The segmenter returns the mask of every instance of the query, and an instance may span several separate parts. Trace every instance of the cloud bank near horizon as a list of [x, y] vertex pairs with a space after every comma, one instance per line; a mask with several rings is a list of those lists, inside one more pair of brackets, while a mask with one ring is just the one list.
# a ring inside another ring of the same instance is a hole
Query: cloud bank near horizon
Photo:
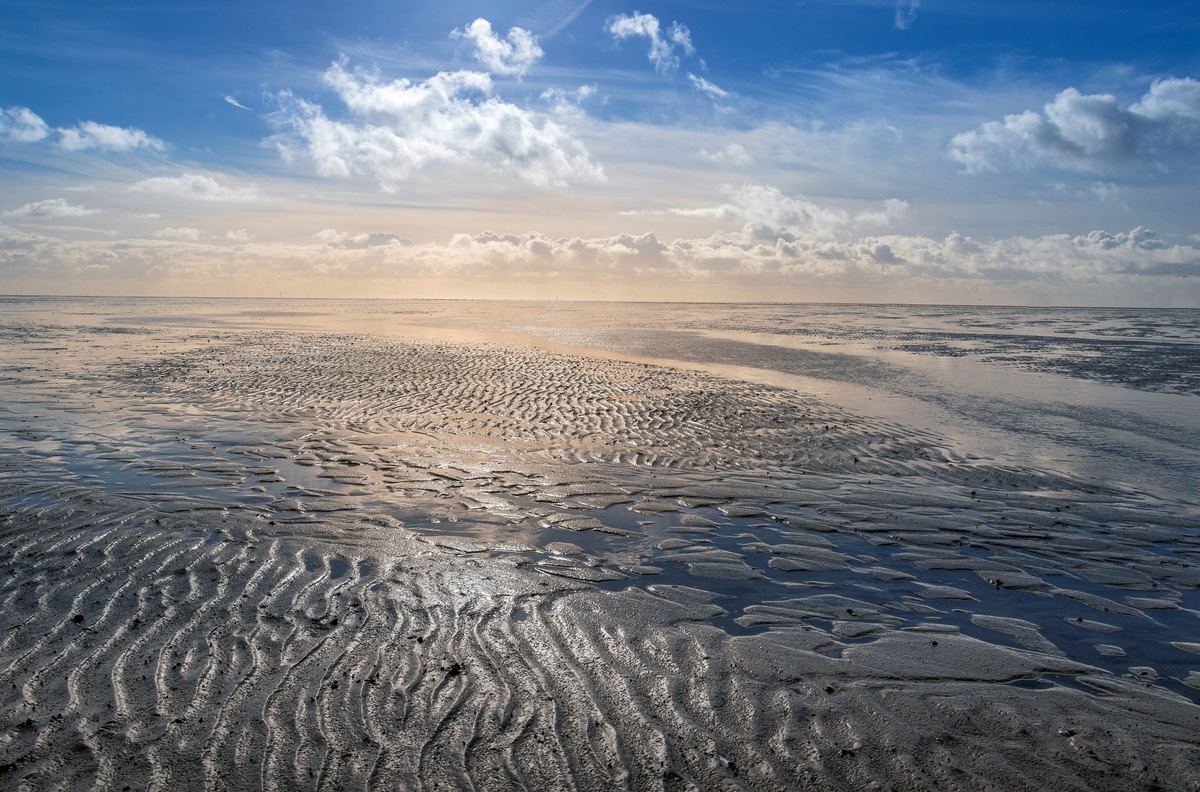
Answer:
[[497, 286], [494, 296], [537, 296], [571, 284], [625, 285], [644, 299], [649, 293], [636, 288], [670, 284], [714, 287], [713, 300], [733, 293], [771, 295], [775, 299], [797, 299], [808, 290], [847, 293], [866, 287], [882, 291], [922, 283], [934, 295], [967, 294], [991, 284], [1003, 284], [1006, 295], [1028, 294], [1029, 304], [1039, 304], [1038, 296], [1070, 294], [1071, 287], [1120, 287], [1131, 293], [1169, 295], [1180, 278], [1200, 277], [1200, 246], [1169, 243], [1148, 228], [1077, 235], [1060, 234], [981, 241], [956, 233], [939, 239], [899, 234], [882, 234], [841, 241], [811, 234], [792, 239], [760, 240], [750, 228], [693, 239], [664, 240], [652, 233], [586, 238], [552, 238], [538, 232], [459, 234], [444, 242], [418, 244], [391, 232], [353, 234], [325, 228], [306, 244], [252, 243], [243, 229], [205, 243], [197, 229], [166, 227], [149, 239], [71, 241], [0, 225], [0, 266], [14, 280], [92, 279], [136, 282], [148, 287], [217, 282], [227, 285], [269, 278], [273, 283], [302, 284], [327, 294], [335, 281], [345, 296], [376, 296], [379, 280], [402, 286], [409, 280], [440, 279]]

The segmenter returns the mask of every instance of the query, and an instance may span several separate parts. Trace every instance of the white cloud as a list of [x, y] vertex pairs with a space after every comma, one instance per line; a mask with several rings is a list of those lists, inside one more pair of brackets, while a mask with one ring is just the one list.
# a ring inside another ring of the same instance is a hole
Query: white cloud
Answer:
[[1130, 110], [1151, 119], [1163, 121], [1178, 121], [1184, 119], [1200, 123], [1200, 81], [1189, 78], [1171, 78], [1153, 82], [1150, 91]]
[[894, 27], [899, 30], [908, 30], [916, 20], [917, 12], [920, 4], [918, 0], [897, 0], [894, 21]]
[[329, 247], [341, 249], [362, 249], [385, 245], [393, 245], [403, 247], [408, 247], [413, 245], [412, 241], [396, 234], [386, 233], [363, 233], [355, 235], [347, 232], [339, 232], [333, 229], [324, 229], [313, 236]]
[[253, 199], [257, 192], [251, 188], [235, 188], [223, 186], [210, 176], [186, 173], [176, 177], [155, 177], [139, 181], [130, 187], [131, 191], [156, 194], [168, 197], [217, 202], [222, 201], [244, 201]]
[[89, 149], [96, 149], [114, 151], [126, 151], [141, 148], [156, 150], [164, 150], [163, 142], [139, 129], [113, 126], [87, 121], [70, 128], [57, 128], [60, 137], [57, 145], [68, 151], [77, 151]]
[[223, 97], [224, 101], [232, 106], [245, 110], [251, 110], [251, 108], [247, 107], [239, 102], [237, 99], [229, 95]]
[[521, 27], [512, 27], [504, 40], [498, 38], [493, 31], [489, 20], [478, 18], [464, 29], [452, 31], [452, 37], [469, 39], [475, 43], [475, 58], [492, 73], [522, 77], [544, 54], [537, 42], [537, 37]]
[[729, 92], [724, 90], [707, 80], [689, 72], [688, 77], [689, 81], [696, 90], [708, 96], [714, 101], [727, 98], [730, 96]]
[[65, 199], [55, 198], [26, 204], [14, 210], [5, 211], [3, 215], [7, 217], [26, 217], [49, 218], [79, 217], [97, 214], [102, 210], [92, 209], [81, 206], [69, 204]]
[[154, 238], [170, 239], [195, 242], [200, 240], [201, 232], [199, 229], [187, 227], [173, 228], [169, 226], [153, 233]]
[[1103, 182], [1097, 181], [1091, 185], [1090, 192], [1098, 200], [1102, 202], [1109, 202], [1118, 203], [1122, 202], [1125, 193], [1125, 189], [1111, 182]]
[[704, 149], [699, 150], [700, 157], [721, 165], [738, 166], [751, 164], [753, 160], [743, 145], [735, 143], [730, 143], [715, 152], [711, 153]]
[[691, 40], [690, 31], [687, 27], [682, 25], [677, 22], [672, 22], [671, 26], [668, 31], [668, 37], [672, 43], [678, 46], [689, 56], [695, 55], [695, 49]]
[[691, 56], [696, 53], [687, 27], [674, 21], [664, 36], [659, 20], [654, 15], [635, 12], [633, 15], [620, 14], [610, 19], [604, 29], [618, 41], [633, 37], [643, 37], [649, 39], [650, 45], [647, 57], [660, 73], [667, 73], [679, 67], [681, 58], [676, 53], [676, 48], [682, 50], [684, 54]]
[[250, 241], [255, 237], [247, 231], [249, 230], [242, 228], [244, 229], [229, 230], [224, 235], [224, 239], [235, 242], [242, 243]]
[[581, 116], [583, 112], [581, 108], [584, 102], [588, 100], [596, 94], [597, 89], [594, 85], [584, 85], [573, 91], [568, 91], [558, 88], [549, 88], [543, 91], [539, 98], [552, 106], [554, 112], [561, 115]]
[[1149, 163], [1162, 165], [1200, 155], [1200, 81], [1189, 78], [1157, 80], [1139, 102], [1123, 109], [1112, 94], [1083, 94], [1075, 88], [1065, 89], [1041, 110], [1005, 116], [1004, 120], [987, 122], [976, 129], [956, 135], [948, 146], [949, 157], [962, 164], [967, 173], [994, 172], [1009, 164], [1023, 170], [1043, 165], [1082, 171], [1094, 171], [1123, 165]]
[[[163, 150], [165, 146], [162, 141], [139, 129], [106, 125], [91, 121], [85, 121], [69, 128], [58, 128], [54, 130], [58, 135], [57, 146], [68, 151], [94, 149], [114, 151], [126, 151], [140, 148]], [[32, 143], [48, 138], [51, 130], [44, 120], [27, 108], [18, 106], [0, 109], [0, 142], [15, 143]]]
[[281, 129], [293, 135], [279, 140], [280, 152], [288, 159], [300, 148], [309, 155], [321, 176], [346, 177], [355, 174], [370, 175], [389, 191], [430, 164], [449, 163], [467, 167], [480, 166], [539, 185], [604, 180], [602, 169], [592, 162], [586, 149], [568, 130], [548, 118], [495, 98], [491, 78], [485, 73], [467, 71], [441, 72], [420, 83], [402, 79], [386, 82], [365, 73], [347, 71], [344, 62], [336, 62], [323, 76], [356, 118], [355, 122], [330, 119], [320, 106], [285, 93], [281, 95], [281, 111], [274, 119]]
[[0, 108], [0, 142], [25, 143], [36, 142], [45, 138], [49, 133], [49, 127], [41, 118], [26, 107], [14, 106], [6, 108]]
[[773, 186], [755, 185], [737, 187], [726, 186], [723, 191], [731, 200], [718, 206], [693, 209], [681, 208], [669, 210], [670, 214], [688, 217], [709, 218], [720, 221], [741, 223], [748, 238], [756, 240], [779, 240], [792, 241], [807, 236], [824, 239], [831, 238], [837, 233], [867, 226], [887, 226], [901, 219], [907, 211], [907, 202], [890, 198], [879, 208], [852, 213], [844, 209], [819, 205], [800, 196], [789, 197]]

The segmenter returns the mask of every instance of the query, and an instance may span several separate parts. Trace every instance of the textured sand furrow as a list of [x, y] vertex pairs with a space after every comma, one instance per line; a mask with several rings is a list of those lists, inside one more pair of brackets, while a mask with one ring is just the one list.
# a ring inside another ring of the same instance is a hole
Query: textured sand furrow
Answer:
[[[544, 778], [547, 783], [556, 783], [559, 778], [577, 788], [593, 788], [606, 776], [604, 760], [612, 757], [598, 756], [589, 735], [589, 727], [598, 716], [587, 676], [579, 671], [570, 655], [560, 651], [552, 658], [540, 658], [541, 662], [528, 665], [528, 671], [537, 681], [538, 689], [531, 691], [540, 701], [535, 716], [523, 733], [521, 740], [527, 751], [538, 750], [539, 757], [537, 770], [545, 774], [552, 769], [555, 774]], [[531, 614], [526, 621], [540, 626], [546, 610], [554, 606], [543, 603], [539, 608], [531, 604], [525, 610]], [[542, 743], [551, 743], [553, 766], [547, 768]], [[557, 746], [574, 746], [574, 750], [562, 750]], [[527, 752], [523, 761], [529, 768], [529, 758]]]
[[[279, 649], [286, 633], [280, 612], [286, 608], [288, 589], [304, 581], [301, 568], [290, 567], [279, 562], [277, 576], [263, 576], [263, 589], [259, 596], [260, 603], [253, 629], [238, 640], [248, 643], [250, 648], [249, 668], [239, 673], [228, 695], [214, 706], [212, 737], [203, 748], [202, 755], [207, 778], [216, 778], [229, 766], [244, 766], [258, 759], [247, 748], [246, 730], [256, 734], [261, 722], [261, 699], [272, 690], [279, 662]], [[265, 554], [272, 561], [282, 561], [278, 549], [267, 547]]]
[[[14, 675], [28, 673], [27, 703], [30, 707], [43, 706], [65, 706], [39, 699], [37, 689], [44, 687], [45, 678], [68, 672], [86, 656], [93, 642], [87, 635], [104, 635], [105, 624], [97, 623], [93, 613], [111, 599], [114, 590], [128, 587], [124, 569], [116, 569], [110, 561], [114, 556], [119, 557], [121, 548], [113, 542], [107, 542], [102, 546], [83, 546], [72, 551], [79, 560], [56, 572], [56, 579], [64, 582], [54, 587], [53, 598], [39, 598], [39, 614], [43, 623], [33, 628], [43, 635], [6, 671]], [[133, 553], [134, 566], [158, 566], [153, 560], [156, 555], [172, 556], [174, 540], [159, 546], [140, 540], [129, 548]], [[82, 558], [87, 555], [101, 558], [99, 564], [88, 570], [90, 574], [82, 580], [74, 574], [91, 566]], [[152, 548], [151, 554], [138, 557], [138, 544]], [[74, 639], [80, 633], [84, 634], [83, 639]]]
[[322, 682], [321, 694], [317, 694], [318, 716], [314, 725], [325, 745], [325, 758], [319, 775], [322, 782], [343, 788], [361, 783], [361, 778], [370, 763], [367, 756], [369, 741], [368, 731], [362, 721], [355, 717], [360, 711], [355, 703], [362, 698], [367, 678], [361, 674], [362, 657], [368, 647], [375, 644], [377, 636], [362, 612], [362, 604], [357, 598], [345, 601], [361, 592], [365, 578], [347, 578], [345, 587], [335, 592], [333, 596], [342, 599], [337, 630], [330, 632], [330, 641], [339, 644], [340, 651], [326, 662], [330, 671]]
[[563, 724], [560, 730], [568, 735], [567, 743], [578, 745], [585, 749], [577, 756], [567, 755], [572, 761], [572, 775], [592, 786], [621, 786], [628, 777], [628, 769], [624, 763], [620, 741], [615, 730], [601, 709], [595, 683], [595, 665], [599, 656], [586, 645], [573, 646], [575, 653], [562, 652], [563, 644], [559, 643], [561, 662], [555, 668], [571, 672], [567, 679], [559, 681], [558, 694], [563, 703], [562, 711], [557, 713]]
[[522, 746], [532, 739], [540, 713], [544, 707], [544, 693], [536, 683], [536, 674], [531, 667], [531, 660], [520, 651], [520, 644], [510, 627], [510, 617], [519, 613], [524, 620], [535, 605], [530, 599], [524, 599], [519, 607], [494, 608], [474, 625], [472, 638], [486, 662], [483, 668], [475, 671], [477, 675], [488, 674], [486, 686], [488, 706], [480, 709], [476, 724], [476, 733], [472, 741], [474, 765], [505, 775], [505, 783], [500, 788], [521, 788], [520, 780], [527, 775], [522, 769]]
[[[344, 681], [339, 664], [347, 653], [345, 628], [341, 627], [345, 614], [336, 601], [351, 588], [348, 579], [331, 586], [328, 569], [319, 567], [312, 572], [308, 581], [286, 601], [283, 618], [292, 625], [274, 661], [278, 670], [257, 714], [264, 727], [263, 768], [267, 777], [281, 778], [285, 767], [292, 767], [310, 779], [323, 777], [329, 756], [327, 709], [337, 706], [336, 689]], [[294, 558], [296, 562], [304, 563], [303, 558]]]
[[[547, 615], [547, 633], [553, 637], [558, 657], [569, 658], [576, 647], [585, 652], [584, 662], [574, 665], [577, 677], [563, 681], [564, 694], [571, 695], [569, 691], [584, 691], [595, 700], [592, 705], [623, 739], [603, 755], [601, 782], [613, 783], [619, 780], [635, 789], [654, 788], [661, 783], [667, 757], [663, 733], [656, 724], [657, 714], [646, 698], [640, 682], [648, 673], [636, 655], [622, 652], [627, 648], [620, 629], [599, 643], [570, 620], [557, 617], [552, 609]], [[557, 657], [541, 665], [548, 669], [560, 668], [561, 664]], [[623, 653], [624, 664], [617, 664], [613, 650]], [[580, 668], [587, 668], [588, 674], [580, 674]]]
[[461, 618], [456, 609], [435, 614], [432, 621], [450, 627], [432, 636], [432, 643], [438, 647], [440, 656], [428, 667], [422, 695], [418, 696], [419, 706], [409, 709], [409, 718], [419, 718], [430, 738], [420, 749], [416, 768], [419, 779], [443, 778], [454, 787], [470, 787], [467, 748], [473, 736], [474, 719], [471, 709], [479, 703], [474, 696], [478, 689], [478, 677], [487, 667], [477, 662], [466, 668], [457, 658], [475, 656], [469, 645], [470, 625]]
[[[113, 608], [106, 608], [101, 618], [82, 628], [83, 612], [73, 609], [81, 619], [78, 623], [73, 617], [68, 623], [81, 631], [82, 637], [71, 644], [76, 651], [56, 651], [51, 643], [35, 645], [34, 651], [51, 652], [50, 656], [32, 659], [42, 668], [31, 675], [30, 693], [25, 704], [30, 713], [60, 726], [40, 733], [36, 748], [48, 750], [47, 745], [56, 739], [70, 739], [67, 724], [78, 721], [79, 725], [75, 751], [93, 756], [100, 752], [100, 745], [91, 733], [112, 715], [112, 702], [103, 705], [89, 695], [97, 683], [101, 685], [111, 676], [107, 658], [125, 641], [124, 624], [108, 617]], [[99, 581], [90, 575], [82, 579], [68, 575], [65, 579], [75, 584], [75, 601], [81, 609], [105, 596], [110, 604], [119, 601], [130, 588], [128, 582], [109, 589], [119, 578], [111, 574], [101, 574]], [[119, 553], [119, 548], [108, 542], [102, 554], [101, 570], [108, 565], [108, 560]], [[46, 682], [64, 672], [61, 686], [55, 682], [46, 690]], [[78, 585], [89, 578], [90, 585]], [[104, 773], [103, 757], [98, 757]], [[144, 556], [138, 562], [147, 562]]]

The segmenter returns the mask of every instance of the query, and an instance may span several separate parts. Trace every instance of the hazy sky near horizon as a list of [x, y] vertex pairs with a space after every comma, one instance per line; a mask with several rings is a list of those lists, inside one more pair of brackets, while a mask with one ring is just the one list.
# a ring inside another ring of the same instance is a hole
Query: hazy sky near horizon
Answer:
[[810, 300], [1200, 306], [1200, 2], [865, 0], [743, 3], [544, 0], [511, 3], [285, 2], [5, 0], [0, 15], [0, 293]]

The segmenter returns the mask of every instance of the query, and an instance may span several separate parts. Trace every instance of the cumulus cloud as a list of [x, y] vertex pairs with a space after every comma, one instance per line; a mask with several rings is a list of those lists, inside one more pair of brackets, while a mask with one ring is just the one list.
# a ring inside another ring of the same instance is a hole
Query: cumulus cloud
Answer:
[[199, 240], [202, 232], [197, 228], [183, 227], [177, 228], [167, 227], [153, 233], [154, 237], [162, 239], [170, 239], [195, 242]]
[[242, 243], [250, 241], [255, 237], [247, 231], [249, 230], [242, 228], [244, 229], [229, 230], [224, 235], [224, 239], [235, 242]]
[[919, 0], [897, 0], [894, 21], [894, 27], [899, 30], [908, 30], [916, 20], [919, 4]]
[[322, 107], [285, 93], [280, 96], [281, 110], [274, 120], [287, 135], [278, 142], [284, 158], [293, 157], [298, 149], [308, 154], [321, 176], [346, 177], [355, 174], [372, 176], [388, 191], [431, 164], [450, 163], [465, 166], [483, 166], [495, 172], [515, 176], [538, 186], [604, 180], [601, 168], [593, 163], [585, 147], [564, 127], [552, 120], [496, 98], [489, 75], [470, 71], [441, 72], [421, 83], [403, 79], [387, 82], [367, 73], [347, 71], [345, 61], [338, 61], [325, 73], [324, 79], [355, 117], [352, 122], [329, 119]]
[[678, 68], [681, 62], [677, 50], [689, 56], [695, 55], [695, 50], [688, 28], [675, 22], [664, 32], [658, 19], [650, 14], [642, 14], [636, 11], [631, 15], [620, 14], [608, 20], [605, 29], [617, 42], [632, 37], [643, 37], [648, 39], [650, 44], [648, 58], [657, 71], [664, 74]]
[[16, 209], [3, 212], [6, 217], [60, 218], [73, 217], [79, 217], [98, 214], [101, 210], [87, 208], [82, 206], [69, 204], [65, 199], [55, 198], [26, 204]]
[[492, 73], [522, 77], [544, 54], [537, 42], [537, 37], [521, 27], [512, 27], [504, 40], [496, 36], [489, 21], [479, 17], [464, 29], [452, 31], [452, 37], [470, 39], [475, 45], [475, 58]]
[[[92, 149], [114, 151], [126, 151], [142, 148], [162, 151], [165, 147], [163, 142], [140, 129], [115, 126], [85, 121], [69, 128], [58, 128], [53, 131], [58, 134], [57, 145], [66, 151], [78, 151]], [[0, 109], [0, 142], [11, 143], [32, 143], [46, 139], [52, 131], [43, 119], [26, 107], [14, 106]]]
[[1079, 171], [1095, 171], [1123, 165], [1152, 163], [1164, 166], [1200, 155], [1200, 80], [1171, 78], [1155, 82], [1141, 100], [1125, 109], [1111, 94], [1084, 94], [1074, 88], [1065, 89], [1040, 111], [1028, 110], [956, 135], [948, 146], [949, 157], [962, 164], [967, 173], [995, 172], [1010, 165], [1022, 170], [1044, 165]]
[[389, 233], [371, 233], [351, 234], [347, 232], [339, 232], [333, 229], [324, 229], [313, 236], [329, 247], [340, 249], [362, 249], [386, 245], [393, 245], [403, 247], [413, 246], [413, 241], [398, 235]]
[[126, 151], [142, 148], [154, 150], [164, 150], [163, 142], [139, 129], [114, 126], [85, 121], [71, 128], [57, 128], [59, 135], [58, 146], [69, 151], [77, 151], [91, 149], [114, 151]]
[[155, 177], [139, 181], [130, 187], [131, 191], [160, 195], [172, 198], [217, 202], [246, 201], [254, 198], [257, 192], [251, 188], [233, 188], [222, 185], [210, 176], [198, 174], [185, 173], [177, 177]]
[[0, 142], [11, 143], [28, 143], [40, 141], [49, 135], [49, 127], [41, 118], [26, 107], [14, 106], [6, 108], [0, 108]]
[[745, 233], [752, 239], [793, 241], [802, 237], [830, 238], [839, 232], [870, 226], [885, 226], [900, 220], [907, 211], [907, 203], [897, 199], [889, 199], [879, 208], [852, 213], [844, 209], [819, 205], [801, 196], [787, 196], [776, 187], [765, 185], [744, 185], [739, 187], [727, 186], [722, 190], [730, 201], [714, 207], [673, 209], [669, 212], [677, 216], [710, 218], [721, 221], [742, 223]]

